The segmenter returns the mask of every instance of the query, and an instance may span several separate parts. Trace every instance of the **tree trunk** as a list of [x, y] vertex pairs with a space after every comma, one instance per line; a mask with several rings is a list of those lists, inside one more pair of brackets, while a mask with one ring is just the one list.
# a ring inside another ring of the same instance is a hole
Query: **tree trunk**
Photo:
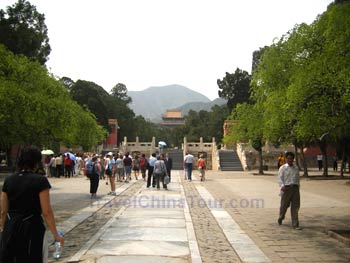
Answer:
[[345, 166], [344, 168], [345, 162], [345, 150], [343, 147], [342, 158], [342, 159], [340, 167], [340, 176], [343, 177], [344, 177], [344, 172]]
[[328, 165], [327, 148], [327, 143], [324, 141], [320, 141], [319, 144], [320, 149], [323, 156], [324, 156], [323, 163], [323, 176], [326, 177], [328, 176]]
[[295, 160], [296, 164], [299, 170], [301, 170], [300, 164], [299, 161], [298, 148], [295, 144], [294, 146], [294, 148]]
[[259, 164], [260, 162], [259, 169], [259, 174], [262, 175], [264, 174], [263, 167], [263, 162], [262, 153], [262, 149], [261, 147], [258, 151], [259, 155]]
[[304, 147], [301, 147], [301, 155], [303, 166], [303, 170], [304, 174], [303, 175], [304, 177], [308, 177], [308, 172], [307, 163], [306, 161], [304, 152], [302, 148]]

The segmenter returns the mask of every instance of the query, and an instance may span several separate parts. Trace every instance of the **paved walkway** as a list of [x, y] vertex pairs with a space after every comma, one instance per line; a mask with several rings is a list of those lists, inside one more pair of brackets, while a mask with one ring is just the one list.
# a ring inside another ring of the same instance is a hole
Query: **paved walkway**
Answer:
[[212, 195], [215, 200], [223, 200], [222, 205], [226, 211], [272, 262], [350, 262], [350, 248], [328, 235], [327, 231], [333, 229], [341, 229], [350, 230], [350, 185], [348, 180], [321, 180], [301, 179], [301, 206], [299, 217], [303, 231], [292, 230], [289, 210], [282, 226], [278, 226], [277, 221], [280, 199], [278, 195], [277, 176], [272, 175], [255, 176], [251, 173], [220, 172], [222, 173], [208, 173], [208, 180], [204, 185], [206, 190]]
[[278, 193], [277, 177], [273, 171], [264, 176], [258, 176], [248, 172], [219, 172], [207, 171], [207, 181], [199, 182], [196, 170], [193, 181], [189, 182], [183, 179], [183, 171], [173, 171], [171, 184], [168, 191], [145, 187], [145, 182], [133, 180], [130, 184], [117, 184], [117, 197], [108, 196], [109, 187], [101, 180], [98, 192], [99, 198], [91, 203], [88, 192], [89, 181], [83, 178], [61, 179], [50, 179], [52, 186], [51, 192], [52, 202], [58, 222], [59, 229], [66, 233], [65, 257], [60, 262], [108, 263], [113, 262], [153, 262], [157, 263], [170, 262], [180, 263], [191, 262], [248, 262], [270, 262], [274, 263], [285, 262], [350, 262], [350, 248], [327, 234], [328, 230], [350, 230], [350, 180], [314, 180], [301, 178], [301, 201], [300, 220], [303, 231], [292, 230], [289, 213], [281, 227], [276, 224], [280, 199]]
[[69, 260], [69, 262], [77, 262], [81, 260], [95, 260], [99, 263], [116, 262], [172, 262], [176, 263], [195, 262], [202, 262], [199, 252], [191, 219], [184, 195], [184, 191], [179, 178], [179, 173], [174, 172], [172, 176], [172, 181], [169, 185], [169, 190], [142, 187], [140, 191], [130, 199], [125, 200], [124, 204], [120, 210], [106, 223], [84, 247]]

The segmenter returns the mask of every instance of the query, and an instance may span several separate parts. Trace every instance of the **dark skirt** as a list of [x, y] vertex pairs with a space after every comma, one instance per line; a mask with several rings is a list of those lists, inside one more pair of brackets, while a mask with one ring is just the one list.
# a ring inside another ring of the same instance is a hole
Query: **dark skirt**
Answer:
[[5, 225], [3, 230], [2, 235], [0, 246], [0, 263], [14, 262], [21, 263], [33, 262], [42, 263], [43, 261], [43, 244], [44, 240], [45, 228], [41, 216], [37, 215], [38, 216], [31, 215], [27, 216], [15, 215], [10, 215], [11, 219], [6, 219]]
[[97, 191], [99, 184], [99, 175], [96, 175], [96, 174], [90, 178], [90, 193], [92, 194], [96, 194], [97, 192]]

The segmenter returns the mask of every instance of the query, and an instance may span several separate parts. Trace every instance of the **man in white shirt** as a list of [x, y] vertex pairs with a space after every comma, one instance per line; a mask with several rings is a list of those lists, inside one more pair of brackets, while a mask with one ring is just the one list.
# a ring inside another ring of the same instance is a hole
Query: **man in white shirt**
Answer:
[[184, 158], [184, 166], [186, 170], [186, 173], [188, 181], [192, 181], [192, 169], [194, 158], [195, 157], [188, 152], [186, 152], [186, 154]]
[[155, 187], [156, 185], [156, 181], [153, 173], [154, 167], [155, 162], [157, 161], [156, 154], [157, 153], [152, 153], [151, 156], [148, 161], [149, 164], [148, 169], [147, 187], [147, 188], [151, 186], [151, 178], [152, 180], [152, 187]]
[[281, 198], [280, 212], [278, 220], [278, 224], [281, 225], [285, 217], [286, 212], [289, 206], [291, 206], [291, 211], [292, 225], [294, 229], [300, 230], [298, 217], [298, 213], [300, 206], [300, 195], [299, 186], [300, 182], [299, 175], [299, 170], [297, 166], [293, 164], [294, 159], [295, 155], [291, 152], [287, 152], [285, 157], [287, 163], [281, 166], [279, 170], [278, 176], [278, 180], [280, 188]]

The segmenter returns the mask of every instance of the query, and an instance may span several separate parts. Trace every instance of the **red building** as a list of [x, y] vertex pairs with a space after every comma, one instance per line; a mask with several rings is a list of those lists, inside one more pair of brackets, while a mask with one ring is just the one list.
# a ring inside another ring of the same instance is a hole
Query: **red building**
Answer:
[[104, 143], [106, 149], [107, 148], [116, 148], [118, 145], [118, 130], [119, 128], [117, 119], [110, 119], [109, 118], [108, 123], [111, 128], [111, 131], [108, 137]]

